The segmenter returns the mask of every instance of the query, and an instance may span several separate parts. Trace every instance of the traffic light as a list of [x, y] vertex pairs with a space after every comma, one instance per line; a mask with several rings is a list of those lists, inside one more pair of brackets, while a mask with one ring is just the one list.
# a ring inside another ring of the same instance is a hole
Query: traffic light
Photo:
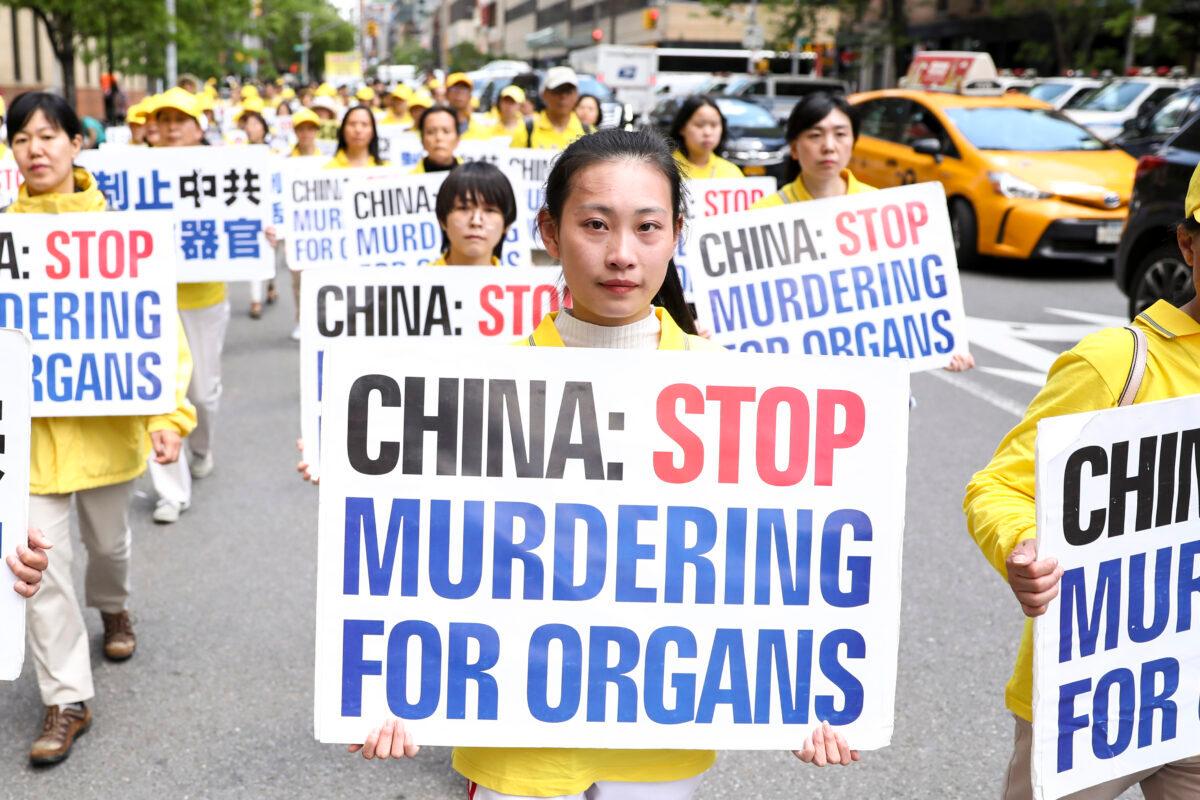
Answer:
[[378, 23], [373, 20], [369, 20], [366, 25], [367, 35], [372, 38], [378, 37], [379, 32]]
[[643, 11], [643, 27], [646, 29], [653, 29], [657, 28], [659, 17], [659, 9], [655, 8], [648, 8]]
[[603, 39], [603, 30], [600, 28], [596, 28], [592, 30], [591, 35], [592, 41], [596, 43], [600, 43]]

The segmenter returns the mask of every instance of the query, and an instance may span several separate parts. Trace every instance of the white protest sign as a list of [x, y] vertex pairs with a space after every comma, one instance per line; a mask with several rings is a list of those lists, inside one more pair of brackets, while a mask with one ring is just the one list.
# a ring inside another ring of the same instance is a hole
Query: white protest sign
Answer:
[[15, 555], [18, 545], [24, 544], [27, 538], [30, 451], [31, 371], [31, 354], [29, 341], [22, 331], [0, 328], [0, 418], [0, 577], [0, 644], [0, 680], [15, 680], [21, 673], [24, 657], [25, 633], [25, 601], [11, 589], [14, 578], [6, 562], [7, 556]]
[[99, 189], [105, 193], [111, 210], [170, 211], [175, 221], [179, 254], [179, 283], [267, 279], [274, 275], [274, 253], [265, 240], [264, 229], [272, 223], [272, 173], [278, 170], [279, 158], [265, 146], [163, 148], [117, 147], [111, 149], [83, 151], [76, 161], [93, 173]]
[[[343, 187], [342, 219], [347, 226], [349, 259], [361, 266], [382, 267], [420, 266], [435, 261], [442, 255], [443, 234], [435, 211], [438, 192], [451, 172], [380, 176], [352, 176]], [[503, 266], [525, 266], [531, 263], [531, 226], [524, 210], [518, 202], [516, 220], [504, 236], [500, 261]]]
[[1034, 625], [1034, 736], [1032, 762], [1035, 797], [1051, 800], [1109, 780], [1200, 753], [1200, 415], [1200, 396], [1194, 396], [1041, 420], [1037, 438], [1037, 482], [1038, 558], [1056, 558], [1063, 569], [1059, 595]]
[[0, 158], [0, 210], [12, 204], [17, 198], [19, 189], [23, 179], [11, 151], [7, 149]]
[[372, 167], [348, 169], [326, 169], [324, 160], [316, 158], [293, 158], [285, 161], [281, 171], [283, 224], [277, 227], [280, 237], [284, 238], [289, 267], [294, 270], [351, 264], [353, 257], [347, 236], [348, 226], [343, 216], [343, 202], [344, 186], [351, 176], [396, 177], [407, 174], [404, 170], [393, 167]]
[[893, 727], [905, 489], [908, 380], [903, 366], [886, 360], [810, 359], [721, 353], [570, 349], [398, 343], [334, 343], [325, 391], [318, 541], [315, 733], [324, 742], [359, 742], [389, 715], [406, 719], [418, 742], [437, 746], [794, 749], [820, 719], [840, 727], [857, 749], [887, 746]]
[[0, 214], [0, 326], [23, 329], [32, 339], [33, 355], [32, 387], [34, 417], [163, 414], [174, 409], [177, 360], [176, 250], [172, 248], [172, 217], [163, 213], [131, 212], [124, 213]]
[[968, 352], [965, 312], [943, 189], [939, 183], [926, 183], [695, 220], [689, 239], [690, 270], [699, 318], [713, 330], [715, 341], [738, 350], [856, 356], [880, 356], [903, 359], [911, 371], [945, 368], [953, 355]]
[[772, 177], [746, 177], [731, 179], [696, 179], [685, 181], [689, 200], [687, 208], [684, 236], [680, 237], [674, 259], [687, 298], [694, 301], [694, 291], [691, 279], [687, 234], [694, 227], [697, 217], [719, 216], [746, 211], [758, 200], [776, 190], [776, 180]]
[[104, 144], [119, 145], [130, 145], [132, 142], [132, 130], [126, 125], [121, 126], [107, 127], [105, 130], [105, 137]]
[[407, 126], [397, 125], [378, 125], [377, 132], [379, 147], [379, 157], [390, 165], [408, 171], [416, 166], [424, 155], [424, 151], [419, 134]]
[[560, 270], [528, 266], [502, 269], [491, 267], [452, 267], [394, 271], [349, 267], [319, 268], [306, 272], [301, 288], [300, 324], [301, 334], [301, 415], [303, 455], [314, 478], [320, 475], [320, 411], [322, 376], [327, 367], [327, 345], [334, 340], [359, 338], [371, 341], [384, 338], [457, 337], [491, 340], [505, 345], [532, 332], [545, 314], [563, 308], [565, 288], [559, 284]]

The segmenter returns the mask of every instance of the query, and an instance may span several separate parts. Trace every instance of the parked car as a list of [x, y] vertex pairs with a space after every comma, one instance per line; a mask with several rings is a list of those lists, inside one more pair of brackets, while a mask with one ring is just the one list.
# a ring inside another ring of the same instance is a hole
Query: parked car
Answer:
[[1149, 116], [1169, 97], [1190, 82], [1184, 79], [1145, 76], [1117, 79], [1098, 91], [1076, 108], [1064, 112], [1074, 121], [1086, 127], [1096, 136], [1107, 141], [1114, 139], [1122, 132], [1125, 122], [1136, 118], [1140, 114]]
[[856, 94], [849, 99], [862, 113], [859, 138], [850, 165], [857, 178], [880, 188], [925, 181], [940, 181], [945, 188], [959, 264], [968, 267], [981, 255], [1021, 259], [1042, 258], [1104, 263], [1113, 257], [1125, 215], [1135, 167], [1134, 158], [1102, 141], [1040, 101], [1018, 94], [982, 96], [942, 91], [899, 89]]
[[719, 80], [720, 86], [713, 85], [713, 90], [726, 95], [740, 97], [754, 102], [766, 108], [780, 121], [785, 121], [799, 98], [817, 91], [845, 93], [847, 88], [843, 81], [833, 79], [776, 75], [744, 75]]
[[1200, 82], [1177, 92], [1166, 99], [1158, 109], [1149, 115], [1141, 115], [1125, 122], [1123, 130], [1113, 142], [1136, 157], [1154, 152], [1168, 139], [1175, 135], [1183, 125], [1200, 113]]
[[[763, 107], [742, 98], [723, 96], [712, 96], [725, 118], [727, 127], [725, 144], [719, 155], [739, 166], [745, 175], [752, 176], [770, 175], [782, 182], [789, 153], [783, 126]], [[649, 125], [664, 135], [668, 135], [673, 120], [684, 98], [672, 97], [660, 102], [650, 114]]]
[[1085, 77], [1052, 77], [1039, 79], [1028, 93], [1031, 97], [1047, 103], [1058, 110], [1072, 109], [1083, 103], [1096, 91], [1102, 88], [1106, 83], [1104, 79]]
[[1142, 156], [1138, 161], [1128, 219], [1121, 237], [1114, 265], [1114, 280], [1129, 299], [1129, 311], [1131, 318], [1161, 298], [1177, 305], [1189, 301], [1195, 292], [1191, 269], [1183, 260], [1176, 242], [1175, 228], [1184, 218], [1184, 200], [1191, 177], [1200, 162], [1200, 116], [1194, 116], [1154, 153]]

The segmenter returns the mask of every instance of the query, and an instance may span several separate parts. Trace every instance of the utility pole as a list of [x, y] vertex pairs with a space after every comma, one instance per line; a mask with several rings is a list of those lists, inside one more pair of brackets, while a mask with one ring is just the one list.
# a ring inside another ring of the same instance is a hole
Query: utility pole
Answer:
[[1126, 75], [1133, 66], [1135, 58], [1135, 29], [1136, 21], [1142, 7], [1142, 0], [1133, 0], [1133, 6], [1128, 35], [1126, 41], [1126, 47], [1124, 64]]
[[176, 34], [176, 0], [165, 0], [167, 19], [167, 28], [168, 38], [166, 50], [166, 88], [173, 87], [177, 81], [177, 57]]
[[312, 14], [309, 12], [300, 12], [298, 15], [301, 22], [301, 62], [300, 79], [302, 87], [309, 85], [309, 62], [311, 27], [310, 29]]

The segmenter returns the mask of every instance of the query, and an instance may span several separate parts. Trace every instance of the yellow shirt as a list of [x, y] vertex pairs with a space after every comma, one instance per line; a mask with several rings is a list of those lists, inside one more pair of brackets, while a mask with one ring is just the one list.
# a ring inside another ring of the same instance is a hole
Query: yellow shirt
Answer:
[[[339, 149], [333, 158], [324, 165], [324, 169], [335, 169], [354, 168], [350, 163], [347, 155], [343, 150]], [[369, 157], [369, 163], [365, 166], [386, 166], [387, 162], [385, 160]]]
[[[178, 349], [174, 411], [156, 416], [126, 416], [34, 418], [31, 427], [30, 493], [37, 495], [64, 494], [130, 481], [145, 471], [150, 447], [149, 432], [172, 430], [184, 437], [196, 426], [196, 413], [186, 396], [192, 370], [191, 355], [183, 328], [176, 317]], [[7, 213], [68, 213], [105, 211], [106, 201], [90, 174], [77, 167], [74, 171], [76, 190], [73, 194], [48, 194], [30, 198], [24, 185], [19, 190], [17, 200], [7, 208]]]
[[[452, 759], [454, 769], [476, 783], [503, 794], [533, 797], [551, 797], [581, 793], [597, 781], [661, 782], [681, 780], [695, 776], [709, 769], [715, 761], [716, 753], [710, 750], [635, 750], [567, 748], [474, 748], [460, 747], [454, 749]], [[663, 308], [654, 308], [661, 324], [658, 350], [725, 350], [702, 337], [685, 334]], [[514, 343], [519, 346], [565, 346], [553, 321], [559, 312], [553, 312], [545, 316], [531, 335]]]
[[[425, 159], [421, 158], [417, 163], [413, 169], [411, 170], [409, 174], [426, 174]], [[455, 156], [455, 164], [463, 164], [463, 158]]]
[[708, 162], [704, 167], [699, 167], [689, 160], [679, 149], [674, 152], [674, 157], [685, 179], [719, 179], [740, 178], [744, 177], [740, 168], [731, 162], [720, 157], [714, 153], [710, 154]]
[[525, 124], [520, 124], [512, 134], [511, 146], [515, 148], [554, 149], [562, 149], [578, 138], [586, 134], [580, 119], [572, 112], [566, 127], [561, 132], [554, 127], [545, 111], [541, 111], [533, 117], [532, 144], [530, 143]]
[[[443, 253], [439, 258], [431, 262], [426, 266], [448, 266], [446, 259], [447, 259], [448, 253]], [[491, 260], [491, 267], [500, 266], [500, 261], [498, 257], [493, 256]]]
[[380, 124], [385, 125], [397, 125], [406, 126], [411, 128], [413, 125], [412, 115], [406, 112], [403, 116], [396, 116], [393, 111], [389, 110], [381, 119]]
[[485, 122], [477, 119], [473, 114], [468, 123], [468, 127], [460, 136], [460, 140], [485, 140], [493, 137], [495, 121], [490, 120]]
[[[1123, 390], [1133, 358], [1133, 338], [1123, 328], [1109, 328], [1090, 335], [1058, 358], [1051, 368], [1045, 384], [1030, 404], [1022, 421], [1003, 438], [990, 463], [973, 477], [967, 487], [964, 505], [969, 530], [991, 565], [1006, 578], [1005, 560], [1019, 541], [1036, 538], [1035, 471], [1036, 424], [1043, 418], [1115, 407]], [[1165, 301], [1159, 301], [1134, 321], [1147, 335], [1149, 347], [1146, 371], [1136, 401], [1147, 402], [1200, 393], [1200, 323]], [[1033, 631], [1032, 620], [1027, 618], [1013, 673], [1006, 687], [1006, 705], [1014, 714], [1031, 722]], [[1012, 612], [1017, 614], [1017, 601], [1011, 598]]]
[[[814, 199], [805, 186], [802, 179], [798, 177], [793, 182], [786, 184], [777, 192], [762, 197], [751, 206], [751, 210], [778, 206], [791, 203], [807, 201]], [[854, 194], [877, 190], [872, 186], [860, 182], [848, 168], [841, 172], [841, 176], [847, 185], [847, 194]]]

